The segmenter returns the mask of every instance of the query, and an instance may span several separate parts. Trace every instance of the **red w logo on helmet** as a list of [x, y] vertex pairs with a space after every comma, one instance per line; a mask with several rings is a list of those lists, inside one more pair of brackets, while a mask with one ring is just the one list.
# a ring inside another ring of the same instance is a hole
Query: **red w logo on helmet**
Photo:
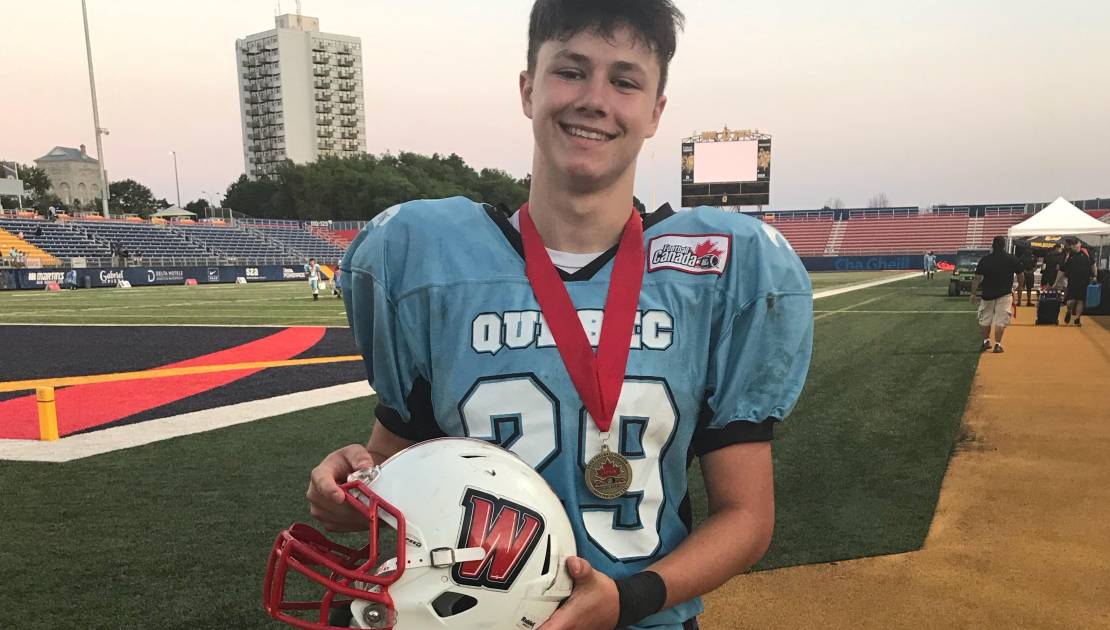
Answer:
[[458, 584], [502, 590], [509, 589], [533, 552], [545, 528], [542, 516], [537, 512], [526, 507], [475, 489], [468, 489], [462, 501], [465, 511], [458, 544], [459, 548], [482, 547], [487, 553], [482, 560], [457, 563], [452, 568], [452, 577]]

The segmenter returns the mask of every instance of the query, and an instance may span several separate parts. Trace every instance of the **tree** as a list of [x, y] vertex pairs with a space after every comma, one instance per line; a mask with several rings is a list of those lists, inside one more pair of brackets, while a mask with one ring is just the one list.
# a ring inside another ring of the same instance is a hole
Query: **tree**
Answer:
[[161, 208], [170, 207], [164, 199], [156, 199], [149, 188], [132, 179], [119, 180], [109, 184], [110, 204], [114, 209], [127, 213], [133, 213], [145, 217]]
[[867, 203], [867, 208], [886, 208], [890, 207], [890, 203], [886, 193], [880, 192], [869, 199]]
[[207, 216], [207, 213], [211, 210], [211, 206], [207, 199], [202, 198], [193, 201], [186, 204], [183, 209], [187, 211], [192, 212], [199, 217]]
[[[45, 171], [38, 167], [25, 164], [17, 164], [18, 176], [23, 183], [25, 194], [23, 201], [25, 207], [32, 207], [44, 212], [51, 202], [59, 199], [54, 195], [50, 195], [51, 182]], [[18, 197], [3, 197], [3, 208], [15, 208], [19, 201]]]
[[844, 202], [838, 197], [832, 197], [827, 200], [825, 204], [824, 209], [832, 209], [836, 210], [843, 209], [845, 206]]
[[262, 218], [270, 216], [268, 210], [271, 199], [277, 192], [276, 181], [266, 178], [251, 180], [245, 175], [241, 175], [239, 179], [228, 186], [225, 196], [224, 205], [236, 211]]
[[283, 163], [271, 177], [251, 180], [244, 175], [228, 187], [224, 205], [236, 211], [260, 218], [276, 218], [310, 220], [366, 220], [393, 205], [409, 200], [463, 196], [479, 202], [518, 207], [528, 199], [529, 179], [518, 180], [502, 170], [487, 168], [478, 173], [456, 154], [429, 156], [403, 152], [397, 155], [385, 154], [378, 156], [365, 154], [348, 157], [325, 157], [308, 164]]

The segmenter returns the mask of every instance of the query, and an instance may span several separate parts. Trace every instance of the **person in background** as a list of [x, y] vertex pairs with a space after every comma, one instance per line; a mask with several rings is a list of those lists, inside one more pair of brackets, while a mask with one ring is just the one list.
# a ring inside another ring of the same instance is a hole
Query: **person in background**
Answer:
[[1063, 248], [1058, 242], [1052, 248], [1044, 257], [1044, 265], [1041, 276], [1041, 286], [1050, 287], [1054, 285], [1062, 262], [1063, 254]]
[[[1012, 291], [1014, 275], [1023, 271], [1021, 263], [1018, 259], [1006, 251], [1006, 238], [1000, 235], [993, 238], [991, 253], [981, 259], [977, 266], [971, 289], [971, 303], [978, 303], [978, 320], [983, 336], [981, 352], [991, 349], [991, 330], [994, 326], [994, 353], [1003, 353], [1002, 340], [1005, 328], [1010, 322], [1013, 297]], [[983, 294], [977, 295], [981, 286]]]
[[932, 279], [935, 273], [937, 266], [936, 255], [931, 251], [927, 251], [924, 257], [923, 265], [925, 278], [928, 280]]
[[1068, 325], [1074, 315], [1076, 326], [1082, 326], [1081, 319], [1086, 300], [1087, 289], [1093, 274], [1093, 268], [1090, 257], [1082, 248], [1078, 238], [1069, 238], [1067, 242], [1070, 252], [1062, 266], [1062, 270], [1067, 279], [1067, 310], [1064, 321]]
[[1016, 304], [1020, 306], [1023, 287], [1026, 294], [1026, 306], [1032, 306], [1031, 298], [1035, 276], [1036, 260], [1031, 250], [1026, 249], [1020, 258], [1023, 273], [1017, 276], [1017, 289]]
[[319, 301], [319, 280], [321, 272], [319, 266], [314, 258], [310, 258], [309, 261], [305, 266], [305, 271], [314, 301]]

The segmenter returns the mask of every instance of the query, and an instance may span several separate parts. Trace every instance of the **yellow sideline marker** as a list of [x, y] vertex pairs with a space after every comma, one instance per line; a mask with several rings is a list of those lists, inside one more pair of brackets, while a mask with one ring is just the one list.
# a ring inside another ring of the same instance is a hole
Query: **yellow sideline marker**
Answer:
[[55, 399], [55, 389], [51, 386], [38, 386], [36, 390], [37, 403], [39, 419], [40, 433], [40, 440], [45, 441], [57, 441], [59, 437]]
[[36, 389], [40, 392], [40, 404], [42, 388], [50, 388], [49, 399], [54, 400], [53, 388], [58, 387], [133, 380], [139, 380], [220, 372], [333, 363], [363, 360], [360, 355], [345, 355], [341, 356], [239, 363], [171, 368], [157, 368], [148, 370], [80, 376], [0, 382], [0, 392], [7, 392]]

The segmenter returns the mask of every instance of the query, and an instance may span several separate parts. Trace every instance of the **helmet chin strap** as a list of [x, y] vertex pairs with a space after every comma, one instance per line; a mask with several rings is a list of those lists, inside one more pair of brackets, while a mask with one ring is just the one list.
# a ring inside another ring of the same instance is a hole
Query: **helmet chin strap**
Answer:
[[[485, 550], [480, 547], [473, 547], [456, 549], [445, 547], [433, 549], [430, 554], [431, 566], [438, 568], [443, 568], [450, 567], [457, 563], [481, 560], [486, 556]], [[419, 560], [423, 561], [423, 557]]]

